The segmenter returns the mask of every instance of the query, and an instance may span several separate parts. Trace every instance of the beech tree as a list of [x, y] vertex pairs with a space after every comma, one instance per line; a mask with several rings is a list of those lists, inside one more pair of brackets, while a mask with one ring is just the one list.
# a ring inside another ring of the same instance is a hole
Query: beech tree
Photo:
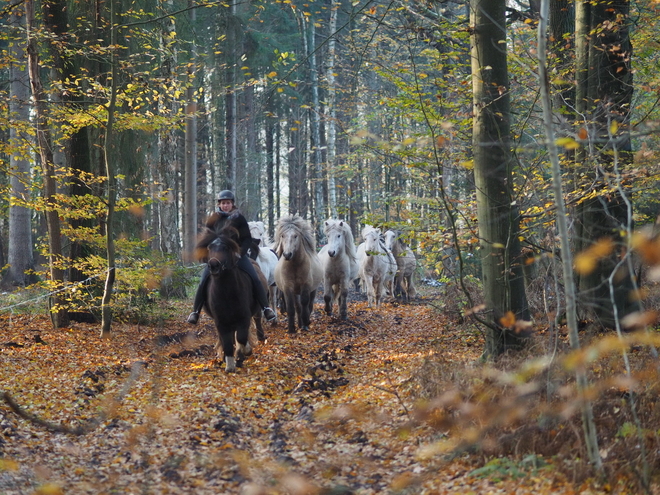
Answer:
[[473, 132], [474, 174], [476, 186], [483, 288], [487, 314], [486, 356], [494, 357], [510, 349], [520, 348], [525, 342], [524, 334], [514, 331], [516, 320], [528, 320], [529, 316], [524, 288], [518, 236], [519, 222], [512, 182], [512, 164], [510, 134], [510, 109], [506, 43], [505, 0], [472, 0], [470, 14], [474, 116]]
[[13, 151], [10, 157], [10, 180], [11, 198], [9, 208], [8, 262], [9, 268], [2, 283], [22, 286], [28, 285], [29, 277], [28, 271], [34, 268], [33, 262], [31, 210], [29, 206], [31, 192], [28, 186], [31, 182], [31, 169], [30, 162], [25, 155], [26, 143], [30, 141], [29, 122], [29, 97], [30, 91], [28, 73], [26, 65], [26, 41], [24, 31], [26, 25], [24, 8], [16, 7], [10, 14], [9, 24], [12, 28], [12, 42], [10, 50], [10, 87], [9, 112], [11, 120], [15, 123], [9, 130], [9, 143]]
[[598, 245], [605, 251], [600, 254], [594, 268], [579, 269], [580, 316], [585, 320], [594, 321], [605, 327], [614, 328], [625, 315], [640, 309], [638, 298], [634, 297], [634, 274], [629, 265], [620, 261], [626, 254], [626, 240], [632, 229], [631, 183], [617, 180], [632, 164], [630, 125], [633, 85], [631, 65], [632, 49], [630, 33], [629, 1], [623, 0], [603, 2], [578, 1], [576, 5], [577, 61], [576, 134], [581, 143], [576, 158], [582, 180], [578, 185], [582, 196], [577, 205], [575, 239], [577, 252], [588, 252]]

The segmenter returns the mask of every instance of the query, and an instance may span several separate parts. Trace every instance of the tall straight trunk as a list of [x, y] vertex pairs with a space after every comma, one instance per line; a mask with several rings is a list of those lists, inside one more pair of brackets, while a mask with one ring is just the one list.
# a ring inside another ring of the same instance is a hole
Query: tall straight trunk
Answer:
[[484, 297], [488, 315], [485, 321], [487, 327], [485, 357], [495, 357], [510, 349], [522, 348], [526, 340], [524, 335], [510, 330], [507, 315], [511, 313], [518, 319], [529, 319], [520, 258], [519, 231], [519, 215], [514, 205], [512, 165], [510, 134], [510, 108], [508, 70], [507, 66], [505, 0], [472, 0], [470, 16], [473, 95], [473, 129], [474, 173], [476, 189]]
[[288, 122], [288, 147], [290, 151], [288, 154], [288, 165], [289, 213], [294, 214], [300, 214], [302, 209], [302, 194], [303, 182], [305, 178], [301, 173], [301, 137], [302, 131], [296, 122], [300, 122], [300, 108], [297, 106], [290, 110]]
[[242, 210], [248, 220], [260, 220], [262, 208], [261, 205], [261, 179], [262, 175], [261, 156], [258, 144], [257, 135], [257, 125], [255, 117], [256, 112], [255, 107], [255, 93], [253, 84], [249, 84], [244, 91], [246, 130], [245, 128], [246, 144], [245, 157], [246, 187], [245, 202]]
[[321, 138], [320, 127], [320, 119], [321, 113], [319, 95], [319, 82], [316, 51], [316, 38], [315, 21], [309, 22], [309, 42], [308, 46], [309, 54], [309, 65], [311, 84], [311, 107], [309, 111], [311, 136], [311, 147], [313, 166], [314, 215], [315, 217], [317, 230], [316, 234], [319, 241], [324, 243], [323, 223], [325, 207], [323, 194], [324, 176], [322, 164]]
[[[27, 45], [28, 69], [35, 113], [38, 149], [40, 154], [44, 186], [44, 198], [46, 205], [46, 222], [48, 227], [50, 276], [55, 288], [59, 289], [64, 283], [64, 272], [61, 267], [60, 262], [62, 257], [61, 230], [55, 197], [57, 192], [55, 172], [53, 162], [51, 137], [46, 114], [46, 96], [39, 75], [39, 60], [37, 48], [37, 42], [34, 36], [35, 24], [34, 0], [26, 0], [25, 4], [27, 24]], [[61, 328], [69, 324], [68, 313], [62, 304], [62, 299], [57, 292], [51, 296], [49, 303], [51, 308], [51, 320], [55, 328]]]
[[[153, 158], [155, 166], [151, 167], [153, 195], [165, 200], [155, 202], [151, 208], [152, 217], [150, 233], [154, 240], [152, 246], [164, 253], [178, 253], [181, 246], [179, 212], [179, 188], [177, 179], [179, 166], [179, 161], [177, 155], [177, 130], [172, 127], [168, 127], [159, 131]], [[176, 77], [174, 71], [177, 55], [176, 46], [171, 42], [172, 34], [176, 31], [175, 18], [163, 19], [161, 24], [160, 43], [160, 52], [163, 58], [160, 62], [160, 77], [168, 84], [172, 84]], [[156, 104], [156, 111], [161, 115], [176, 115], [179, 103], [163, 94]], [[165, 8], [173, 9], [173, 0], [168, 0], [165, 4]]]
[[[190, 59], [188, 63], [188, 85], [186, 93], [185, 126], [185, 154], [184, 177], [184, 220], [183, 224], [184, 236], [184, 244], [183, 249], [189, 260], [196, 245], [197, 229], [197, 174], [197, 107], [194, 82], [195, 78], [194, 68], [196, 61], [194, 41], [192, 41], [190, 51]], [[189, 9], [191, 26], [195, 25], [196, 8]], [[193, 2], [189, 1], [189, 8]]]
[[267, 222], [270, 237], [272, 238], [273, 228], [275, 220], [275, 210], [274, 206], [275, 196], [275, 186], [274, 175], [276, 163], [275, 151], [276, 153], [275, 142], [276, 133], [275, 126], [277, 125], [276, 121], [273, 117], [272, 109], [272, 102], [269, 97], [268, 108], [265, 124], [266, 169], [267, 209]]
[[332, 0], [331, 4], [330, 17], [328, 29], [330, 38], [328, 42], [327, 68], [326, 72], [327, 92], [328, 93], [326, 109], [327, 119], [326, 127], [327, 133], [327, 166], [328, 188], [328, 205], [331, 217], [337, 217], [337, 199], [336, 194], [335, 171], [337, 166], [336, 161], [336, 83], [335, 74], [336, 44], [335, 33], [337, 26], [337, 11], [340, 3], [336, 0]]
[[574, 108], [575, 102], [575, 85], [573, 84], [574, 76], [571, 71], [573, 61], [572, 56], [573, 52], [571, 48], [574, 44], [575, 30], [575, 9], [573, 0], [551, 0], [549, 7], [550, 11], [548, 20], [551, 45], [551, 51], [554, 57], [554, 69], [559, 75], [558, 79], [563, 82], [558, 83], [560, 89], [553, 95], [553, 106], [556, 111], [563, 109], [562, 114], [566, 114], [570, 108]]
[[114, 237], [114, 222], [116, 198], [116, 183], [114, 165], [115, 158], [114, 127], [115, 111], [118, 77], [116, 48], [117, 44], [117, 28], [115, 18], [115, 1], [110, 1], [110, 28], [111, 64], [110, 99], [108, 103], [108, 117], [106, 123], [104, 145], [103, 149], [106, 178], [107, 205], [106, 216], [106, 242], [107, 270], [101, 306], [102, 313], [101, 332], [101, 337], [106, 338], [110, 336], [112, 319], [112, 310], [110, 305], [116, 276], [116, 259]]
[[236, 0], [231, 0], [229, 13], [228, 14], [226, 47], [228, 47], [228, 57], [226, 73], [226, 116], [225, 120], [226, 132], [226, 188], [233, 190], [237, 187], [237, 74], [237, 42], [238, 34], [235, 26]]
[[590, 195], [579, 203], [576, 212], [576, 251], [584, 251], [607, 238], [615, 246], [609, 256], [601, 257], [594, 271], [580, 274], [578, 285], [580, 292], [580, 317], [606, 328], [615, 328], [624, 316], [640, 309], [638, 299], [630, 296], [634, 290], [634, 274], [619, 261], [626, 252], [626, 241], [621, 232], [632, 231], [631, 191], [620, 187], [613, 189], [613, 176], [627, 169], [632, 162], [630, 131], [630, 113], [632, 101], [632, 83], [629, 2], [625, 0], [591, 3], [579, 0], [576, 7], [577, 77], [576, 126], [588, 134], [588, 142], [575, 154], [582, 181], [576, 185]]
[[[9, 138], [10, 149], [17, 150], [10, 155], [10, 192], [12, 200], [9, 207], [8, 261], [9, 267], [2, 283], [24, 286], [29, 283], [28, 271], [34, 267], [32, 244], [31, 210], [25, 206], [30, 199], [30, 192], [28, 186], [32, 181], [30, 163], [19, 150], [24, 149], [27, 144], [28, 135], [17, 126], [11, 126]], [[9, 112], [11, 121], [22, 123], [29, 123], [29, 78], [26, 66], [26, 40], [20, 43], [25, 27], [25, 15], [20, 5], [13, 8], [9, 22], [15, 40], [10, 46], [10, 89]]]
[[[571, 346], [576, 351], [580, 349], [578, 331], [576, 290], [573, 275], [573, 260], [569, 244], [569, 237], [566, 205], [564, 199], [561, 171], [553, 124], [551, 99], [549, 89], [550, 85], [547, 66], [546, 51], [547, 46], [546, 41], [549, 11], [549, 0], [542, 0], [538, 34], [539, 80], [543, 113], [543, 120], [552, 171], [552, 180], [555, 203], [557, 207], [557, 222], [558, 232], [561, 244], [563, 281], [565, 289], [566, 316]], [[591, 402], [585, 395], [588, 384], [586, 372], [582, 367], [577, 367], [576, 374], [576, 380], [580, 394], [579, 401], [581, 405], [585, 442], [590, 460], [598, 470], [602, 470], [602, 461], [599, 450], [597, 434]]]
[[[274, 199], [274, 214], [277, 219], [281, 218], [282, 214], [282, 196], [281, 191], [282, 187], [281, 182], [282, 160], [281, 148], [282, 142], [282, 127], [278, 122], [275, 127], [274, 149], [275, 155], [275, 163], [274, 190], [275, 194]], [[274, 238], [275, 223], [271, 223], [270, 237]]]

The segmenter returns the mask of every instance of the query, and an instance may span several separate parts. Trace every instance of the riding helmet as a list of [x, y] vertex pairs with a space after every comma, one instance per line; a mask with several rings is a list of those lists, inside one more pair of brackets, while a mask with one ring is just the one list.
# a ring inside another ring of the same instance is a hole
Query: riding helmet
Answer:
[[225, 200], [230, 200], [234, 202], [235, 202], [235, 196], [233, 192], [229, 190], [222, 190], [218, 195], [217, 199], [218, 201]]

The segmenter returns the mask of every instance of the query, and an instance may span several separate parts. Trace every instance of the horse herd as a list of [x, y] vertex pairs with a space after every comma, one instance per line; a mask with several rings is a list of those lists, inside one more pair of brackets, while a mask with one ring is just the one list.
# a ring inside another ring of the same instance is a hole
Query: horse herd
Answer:
[[[269, 241], [263, 222], [249, 222], [253, 243], [249, 253], [267, 290], [273, 308], [279, 307], [288, 314], [288, 333], [296, 333], [296, 324], [301, 331], [308, 330], [317, 290], [322, 285], [326, 313], [332, 316], [334, 304], [338, 306], [340, 319], [347, 319], [347, 304], [349, 287], [353, 286], [358, 290], [363, 286], [366, 292], [369, 307], [379, 306], [386, 294], [407, 301], [416, 295], [412, 277], [417, 263], [411, 249], [402, 242], [399, 231], [388, 230], [383, 235], [380, 229], [367, 225], [361, 232], [363, 241], [357, 248], [350, 226], [343, 220], [329, 219], [324, 222], [324, 232], [327, 242], [318, 253], [313, 229], [310, 223], [298, 215], [288, 215], [279, 220], [276, 227], [274, 243]], [[250, 277], [236, 266], [241, 254], [234, 231], [228, 230], [218, 232], [207, 232], [196, 246], [200, 259], [207, 261], [211, 274], [205, 310], [214, 321], [225, 359], [225, 370], [233, 373], [252, 352], [249, 336], [251, 322], [255, 323], [259, 340], [265, 340], [261, 312], [252, 295]]]

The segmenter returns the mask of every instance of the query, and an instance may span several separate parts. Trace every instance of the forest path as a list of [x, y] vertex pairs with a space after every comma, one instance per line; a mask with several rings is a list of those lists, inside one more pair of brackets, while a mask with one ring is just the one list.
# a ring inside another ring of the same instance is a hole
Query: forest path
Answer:
[[[420, 396], [424, 361], [440, 359], [462, 371], [478, 358], [483, 346], [479, 336], [468, 335], [440, 316], [426, 300], [410, 305], [386, 304], [375, 310], [361, 301], [350, 302], [347, 322], [326, 316], [317, 303], [309, 333], [288, 335], [283, 319], [274, 327], [267, 325], [267, 342], [257, 344], [253, 355], [236, 374], [227, 374], [212, 358], [216, 336], [209, 318], [204, 315], [195, 329], [184, 323], [186, 309], [172, 308], [178, 315], [156, 327], [114, 324], [112, 339], [100, 340], [98, 325], [76, 323], [68, 329], [53, 331], [44, 316], [0, 315], [1, 388], [32, 413], [53, 423], [76, 426], [104, 411], [111, 416], [88, 434], [78, 436], [50, 432], [17, 417], [5, 404], [0, 406], [0, 494], [61, 493], [330, 494], [431, 493], [561, 493], [559, 486], [545, 475], [499, 480], [467, 475], [484, 461], [478, 456], [460, 456], [452, 460], [421, 454], [426, 446], [444, 438], [444, 433], [416, 419], [415, 404]], [[121, 402], [113, 401], [124, 387], [128, 390]], [[131, 370], [140, 372], [131, 380]]]

